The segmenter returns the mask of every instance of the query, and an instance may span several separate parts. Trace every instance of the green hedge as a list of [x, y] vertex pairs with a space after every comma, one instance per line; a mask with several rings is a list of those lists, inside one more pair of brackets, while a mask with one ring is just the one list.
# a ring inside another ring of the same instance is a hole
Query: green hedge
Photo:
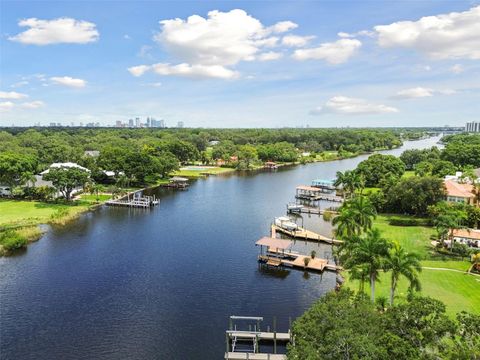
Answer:
[[407, 218], [393, 218], [389, 219], [389, 225], [396, 226], [428, 226], [428, 221], [423, 219]]

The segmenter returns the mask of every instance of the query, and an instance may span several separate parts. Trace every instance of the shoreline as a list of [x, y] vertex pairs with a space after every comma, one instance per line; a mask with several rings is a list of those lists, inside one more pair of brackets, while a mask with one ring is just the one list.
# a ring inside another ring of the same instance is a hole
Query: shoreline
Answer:
[[[47, 230], [43, 230], [39, 227], [43, 225], [54, 226], [63, 226], [77, 219], [82, 215], [90, 211], [94, 211], [105, 204], [106, 200], [86, 205], [69, 205], [68, 210], [62, 214], [52, 214], [48, 221], [42, 220], [27, 224], [14, 227], [15, 231], [24, 231], [27, 242], [25, 246], [11, 251], [4, 249], [3, 245], [0, 245], [0, 257], [13, 255], [19, 251], [27, 249], [29, 244], [35, 242], [41, 239]], [[371, 154], [381, 151], [398, 149], [404, 145], [403, 141], [401, 145], [388, 149], [382, 148], [369, 152], [357, 153], [351, 156], [344, 156], [328, 159], [314, 159], [305, 162], [299, 161], [287, 163], [277, 163], [278, 167], [294, 166], [312, 164], [322, 162], [329, 162], [355, 158], [359, 156]], [[240, 171], [256, 171], [264, 169], [264, 166], [260, 167], [243, 170], [225, 167], [225, 168], [212, 166], [212, 168], [227, 169], [229, 170], [209, 173], [207, 172], [198, 171], [198, 175], [190, 175], [175, 174], [178, 176], [184, 176], [190, 179], [197, 179], [226, 174], [234, 174]], [[136, 193], [141, 192], [160, 187], [165, 180], [131, 191], [121, 197], [123, 198]], [[76, 206], [83, 207], [72, 214], [70, 210]], [[0, 225], [0, 231], [8, 230], [3, 228], [11, 226], [11, 224]], [[409, 141], [418, 141], [423, 139], [416, 140], [406, 140]], [[194, 169], [190, 172], [196, 172]]]

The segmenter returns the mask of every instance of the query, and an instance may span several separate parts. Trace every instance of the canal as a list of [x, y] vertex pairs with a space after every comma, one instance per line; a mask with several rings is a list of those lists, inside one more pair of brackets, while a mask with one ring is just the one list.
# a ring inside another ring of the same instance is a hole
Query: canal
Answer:
[[[296, 185], [309, 184], [313, 178], [333, 178], [336, 172], [354, 168], [367, 155], [356, 158], [280, 169], [275, 172], [262, 172], [211, 177], [194, 182], [188, 191], [157, 190], [155, 194], [161, 198], [161, 205], [151, 210], [108, 208], [104, 207], [85, 215], [67, 226], [50, 229], [41, 240], [29, 246], [26, 252], [17, 256], [0, 259], [0, 359], [221, 359], [225, 350], [224, 335], [229, 315], [263, 316], [268, 324], [276, 315], [279, 330], [287, 330], [289, 316], [294, 318], [300, 315], [318, 298], [336, 286], [335, 273], [307, 274], [297, 270], [281, 271], [265, 270], [257, 264], [255, 241], [268, 233], [273, 217], [285, 214], [286, 203], [294, 199]], [[303, 223], [309, 229], [330, 236], [330, 225], [315, 215], [303, 215]], [[295, 243], [295, 249], [304, 252], [316, 251], [318, 257], [331, 257], [331, 248], [327, 245], [300, 243]], [[397, 155], [407, 148], [426, 148], [436, 144], [438, 137], [407, 143], [401, 148], [382, 152]]]

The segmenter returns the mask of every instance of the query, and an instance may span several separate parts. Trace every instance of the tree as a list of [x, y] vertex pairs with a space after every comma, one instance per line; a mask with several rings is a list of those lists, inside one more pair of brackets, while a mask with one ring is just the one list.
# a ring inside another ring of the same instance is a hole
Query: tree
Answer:
[[373, 220], [376, 216], [376, 211], [370, 200], [365, 196], [359, 196], [345, 202], [341, 207], [337, 216], [333, 219], [332, 224], [338, 228], [335, 230], [337, 236], [343, 239], [347, 239], [355, 235], [359, 235], [362, 231], [366, 231], [372, 227]]
[[257, 159], [257, 152], [254, 146], [248, 144], [240, 147], [237, 153], [239, 161], [244, 164], [246, 169], [250, 168], [251, 163], [255, 160]]
[[394, 213], [417, 215], [427, 215], [428, 207], [442, 201], [445, 197], [445, 190], [443, 180], [435, 177], [414, 177], [402, 179], [386, 192], [384, 209], [388, 211]]
[[375, 286], [378, 276], [380, 270], [384, 268], [384, 263], [386, 258], [389, 254], [390, 243], [386, 239], [382, 237], [380, 231], [377, 229], [370, 230], [363, 236], [358, 237], [353, 243], [351, 250], [351, 257], [345, 261], [344, 265], [346, 269], [357, 266], [365, 266], [370, 280], [371, 296], [371, 301], [375, 302]]
[[404, 248], [398, 243], [394, 242], [392, 247], [390, 250], [388, 255], [385, 260], [385, 269], [391, 272], [390, 305], [393, 305], [396, 290], [400, 276], [403, 276], [409, 280], [411, 289], [420, 290], [420, 284], [418, 274], [421, 270], [420, 258], [417, 254], [406, 252]]
[[339, 171], [337, 173], [337, 177], [334, 183], [335, 187], [342, 186], [344, 193], [344, 198], [346, 197], [345, 195], [348, 194], [350, 198], [354, 196], [356, 191], [360, 189], [360, 196], [365, 186], [365, 181], [362, 175], [356, 171], [347, 170], [343, 173]]
[[33, 156], [16, 153], [8, 152], [0, 153], [0, 182], [10, 186], [12, 188], [23, 183], [22, 181], [25, 179], [26, 174], [32, 174], [36, 171], [37, 163], [37, 159]]
[[56, 168], [50, 168], [48, 173], [43, 176], [43, 180], [52, 181], [53, 186], [59, 191], [63, 194], [67, 201], [71, 201], [71, 194], [75, 188], [83, 186], [89, 177], [89, 173], [79, 168], [71, 167], [60, 167]]
[[451, 240], [451, 248], [453, 245], [453, 230], [461, 228], [465, 228], [465, 223], [468, 219], [468, 215], [465, 209], [465, 206], [461, 204], [450, 204], [446, 202], [442, 202], [437, 205], [429, 207], [428, 211], [439, 236], [442, 245], [444, 245], [447, 237]]
[[397, 179], [401, 178], [405, 171], [405, 164], [398, 158], [392, 155], [375, 154], [370, 156], [367, 160], [362, 161], [358, 166], [356, 171], [364, 177], [366, 187], [378, 187], [382, 180], [388, 177], [393, 177]]

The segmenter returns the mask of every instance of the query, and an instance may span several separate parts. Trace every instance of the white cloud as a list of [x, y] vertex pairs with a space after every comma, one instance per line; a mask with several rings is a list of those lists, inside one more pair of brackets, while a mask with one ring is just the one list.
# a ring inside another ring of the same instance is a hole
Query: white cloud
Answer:
[[322, 43], [319, 47], [306, 49], [299, 49], [294, 52], [293, 58], [299, 60], [306, 60], [311, 59], [324, 60], [332, 64], [340, 64], [345, 62], [361, 47], [362, 43], [356, 39], [341, 39], [332, 43]]
[[378, 35], [378, 42], [381, 47], [396, 47], [411, 48], [426, 54], [433, 59], [480, 59], [480, 5], [463, 12], [455, 12], [433, 16], [423, 17], [417, 21], [403, 21], [397, 22], [387, 25], [375, 26], [374, 28]]
[[302, 47], [306, 45], [309, 41], [315, 38], [315, 36], [303, 36], [291, 35], [287, 35], [282, 38], [282, 44], [286, 46], [293, 47]]
[[452, 95], [457, 93], [457, 91], [453, 89], [449, 89], [435, 90], [430, 88], [418, 87], [414, 87], [416, 88], [411, 88], [398, 91], [393, 98], [400, 99], [413, 99], [418, 98], [431, 97], [435, 95]]
[[130, 40], [132, 38], [127, 34], [126, 34], [122, 37], [126, 40]]
[[341, 32], [337, 33], [337, 35], [341, 38], [355, 38], [359, 36], [372, 37], [375, 35], [375, 32], [367, 30], [364, 30], [353, 33]]
[[283, 55], [283, 54], [279, 52], [274, 52], [273, 51], [269, 52], [263, 53], [258, 56], [258, 60], [263, 61], [270, 61], [280, 59]]
[[397, 92], [395, 96], [395, 98], [402, 99], [410, 99], [415, 98], [430, 97], [434, 95], [434, 90], [429, 88], [419, 87], [414, 87], [416, 88], [411, 88], [402, 90]]
[[208, 78], [233, 79], [239, 77], [239, 73], [231, 68], [242, 61], [250, 61], [259, 60], [264, 61], [278, 59], [283, 54], [276, 52], [261, 52], [266, 48], [276, 47], [280, 39], [273, 34], [284, 33], [299, 26], [291, 21], [282, 21], [268, 27], [264, 26], [259, 20], [251, 16], [241, 9], [235, 9], [227, 12], [215, 10], [208, 12], [206, 18], [195, 14], [185, 19], [176, 18], [160, 21], [161, 29], [154, 37], [155, 41], [163, 46], [171, 56], [180, 62], [179, 64], [162, 63], [151, 65], [141, 65], [130, 67], [129, 72], [135, 76], [141, 76], [147, 71], [152, 70], [161, 75], [175, 75], [202, 78]]
[[151, 66], [147, 65], [137, 65], [139, 66], [135, 66], [128, 68], [128, 70], [133, 76], [138, 77], [142, 75], [149, 70], [150, 70]]
[[290, 21], [281, 21], [270, 27], [267, 29], [275, 33], [282, 33], [287, 32], [298, 27], [299, 26], [295, 23]]
[[13, 102], [9, 101], [4, 101], [6, 102], [0, 102], [0, 110], [1, 112], [5, 112], [10, 110], [15, 106]]
[[14, 36], [9, 38], [9, 40], [19, 42], [24, 44], [43, 45], [67, 43], [83, 44], [98, 41], [99, 34], [94, 23], [70, 18], [59, 18], [51, 20], [42, 20], [35, 18], [29, 18], [19, 21], [18, 25], [21, 27], [28, 27], [29, 29]]
[[229, 79], [234, 79], [239, 76], [238, 72], [234, 71], [222, 66], [218, 65], [192, 65], [185, 63], [180, 64], [176, 65], [171, 65], [167, 63], [158, 63], [151, 66], [151, 67], [155, 73], [165, 76], [170, 75], [174, 75], [193, 78], [206, 78]]
[[463, 72], [464, 71], [464, 67], [460, 64], [456, 64], [450, 68], [450, 71], [455, 74], [459, 74]]
[[43, 101], [36, 100], [36, 101], [29, 102], [25, 102], [20, 105], [24, 108], [30, 109], [34, 109], [42, 107], [45, 105]]
[[0, 91], [0, 99], [3, 99], [16, 100], [28, 97], [28, 95], [12, 91], [10, 92]]
[[395, 113], [399, 111], [397, 108], [379, 104], [370, 103], [365, 100], [356, 98], [351, 98], [343, 96], [335, 96], [330, 99], [322, 106], [315, 109], [310, 112], [311, 115], [321, 115], [327, 113], [334, 113], [348, 115], [361, 115], [376, 114]]
[[50, 79], [54, 84], [61, 85], [69, 87], [78, 88], [82, 88], [86, 86], [86, 81], [82, 79], [74, 78], [68, 76], [64, 76], [62, 77], [51, 77]]

